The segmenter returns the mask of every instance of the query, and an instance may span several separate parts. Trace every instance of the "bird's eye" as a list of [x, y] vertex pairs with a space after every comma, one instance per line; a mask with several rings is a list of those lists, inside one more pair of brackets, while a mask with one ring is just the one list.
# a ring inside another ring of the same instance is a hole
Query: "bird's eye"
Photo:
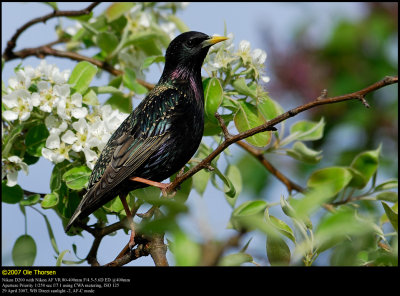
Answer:
[[189, 39], [191, 40], [188, 40], [187, 44], [189, 47], [193, 47], [197, 44], [196, 43], [194, 39]]

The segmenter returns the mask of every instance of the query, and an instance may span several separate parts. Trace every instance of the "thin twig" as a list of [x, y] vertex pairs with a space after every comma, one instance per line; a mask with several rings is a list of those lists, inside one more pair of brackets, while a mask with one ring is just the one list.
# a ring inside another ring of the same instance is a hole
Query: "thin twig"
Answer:
[[[42, 59], [47, 56], [52, 56], [71, 59], [77, 61], [87, 61], [110, 73], [111, 74], [117, 76], [123, 75], [124, 72], [115, 68], [106, 62], [100, 61], [74, 52], [57, 50], [51, 47], [54, 45], [68, 41], [68, 40], [62, 38], [44, 45], [33, 48], [26, 48], [15, 52], [13, 51], [16, 46], [17, 40], [22, 33], [33, 25], [41, 22], [45, 22], [51, 18], [63, 16], [76, 16], [88, 14], [100, 3], [94, 2], [85, 9], [76, 11], [65, 11], [55, 10], [51, 13], [34, 19], [21, 26], [7, 43], [7, 47], [2, 55], [5, 62], [18, 58], [23, 59], [30, 56], [35, 56]], [[150, 90], [154, 88], [154, 84], [149, 83], [141, 79], [137, 79], [138, 83]]]
[[294, 190], [298, 191], [299, 192], [303, 192], [304, 190], [301, 186], [295, 183], [288, 178], [284, 175], [269, 162], [265, 157], [262, 151], [255, 148], [249, 145], [242, 141], [239, 141], [235, 143], [238, 145], [248, 152], [254, 157], [271, 173], [285, 185], [289, 193], [290, 193]]
[[[115, 68], [111, 65], [106, 62], [85, 56], [75, 52], [57, 50], [47, 45], [43, 45], [35, 48], [26, 48], [17, 52], [13, 53], [13, 57], [8, 57], [4, 60], [7, 61], [19, 58], [23, 59], [30, 56], [35, 56], [42, 59], [46, 56], [53, 56], [57, 57], [66, 58], [77, 61], [87, 61], [100, 68], [108, 72], [113, 75], [118, 76], [123, 75], [124, 72]], [[150, 90], [155, 87], [153, 86], [155, 85], [140, 79], [136, 79], [138, 83]]]
[[356, 99], [360, 100], [361, 97], [365, 97], [368, 93], [372, 92], [385, 86], [393, 84], [398, 82], [398, 76], [388, 76], [383, 79], [359, 91], [344, 95], [323, 99], [318, 98], [309, 103], [300, 106], [290, 110], [261, 125], [228, 138], [223, 142], [210, 154], [197, 165], [193, 167], [181, 176], [175, 178], [175, 179], [166, 189], [167, 192], [173, 192], [175, 188], [187, 179], [202, 169], [208, 166], [215, 157], [216, 157], [232, 144], [261, 132], [269, 130], [277, 124], [287, 119], [307, 110], [321, 105], [330, 104]]
[[90, 13], [96, 6], [100, 4], [100, 2], [94, 2], [84, 9], [75, 11], [67, 11], [55, 10], [51, 13], [44, 16], [33, 19], [26, 23], [17, 30], [12, 37], [7, 43], [7, 46], [4, 52], [3, 57], [5, 60], [9, 60], [14, 55], [13, 50], [16, 46], [17, 40], [22, 33], [32, 26], [36, 24], [41, 22], [45, 23], [49, 19], [62, 16], [75, 16], [86, 15]]

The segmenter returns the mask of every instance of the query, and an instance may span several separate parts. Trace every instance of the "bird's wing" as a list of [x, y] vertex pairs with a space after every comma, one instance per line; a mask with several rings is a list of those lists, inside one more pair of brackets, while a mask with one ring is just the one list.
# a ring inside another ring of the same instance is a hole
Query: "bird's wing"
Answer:
[[[128, 124], [122, 124], [120, 128], [112, 136], [103, 151], [92, 173], [89, 183], [88, 190], [78, 207], [77, 211], [90, 213], [97, 208], [104, 204], [102, 198], [106, 194], [113, 190], [128, 177], [133, 175], [138, 168], [169, 139], [170, 135], [169, 128], [173, 113], [177, 111], [175, 108], [178, 104], [180, 93], [176, 89], [170, 88], [159, 90], [155, 89], [149, 96], [135, 111], [131, 116], [126, 119]], [[125, 127], [130, 124], [133, 125], [128, 128]]]

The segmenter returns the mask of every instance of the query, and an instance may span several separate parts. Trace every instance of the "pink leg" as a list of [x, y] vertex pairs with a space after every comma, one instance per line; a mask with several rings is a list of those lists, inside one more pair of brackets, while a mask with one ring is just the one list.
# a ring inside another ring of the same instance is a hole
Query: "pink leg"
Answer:
[[167, 196], [166, 188], [171, 184], [169, 183], [162, 183], [153, 181], [139, 177], [131, 177], [130, 180], [142, 183], [159, 188], [164, 196]]

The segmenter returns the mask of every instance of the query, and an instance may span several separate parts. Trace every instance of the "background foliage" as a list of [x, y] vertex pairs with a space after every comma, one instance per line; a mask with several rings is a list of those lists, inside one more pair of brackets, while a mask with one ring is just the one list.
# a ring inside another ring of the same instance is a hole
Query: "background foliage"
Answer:
[[[258, 147], [263, 159], [300, 186], [277, 191], [272, 189], [278, 181], [254, 155], [229, 148], [212, 161], [208, 170], [202, 170], [183, 183], [173, 200], [160, 199], [159, 189], [149, 188], [132, 192], [131, 202], [145, 211], [152, 205], [159, 206], [162, 213], [149, 220], [136, 218], [143, 233], [164, 232], [176, 265], [216, 264], [221, 265], [259, 264], [282, 265], [310, 265], [318, 263], [318, 257], [328, 254], [330, 265], [397, 265], [397, 93], [394, 86], [370, 94], [367, 99], [372, 108], [367, 110], [359, 102], [351, 101], [312, 109], [308, 119], [296, 117], [281, 124], [276, 132], [262, 132], [246, 139], [245, 147]], [[112, 4], [101, 14], [72, 17], [80, 25], [68, 28], [59, 23], [55, 30], [66, 51], [78, 53], [93, 47], [97, 51], [90, 59], [101, 62], [96, 66], [86, 61], [78, 63], [70, 73], [57, 71], [56, 67], [44, 64], [34, 70], [23, 62], [15, 69], [16, 79], [2, 83], [3, 111], [2, 190], [3, 202], [18, 205], [25, 216], [25, 223], [29, 223], [25, 213], [28, 206], [43, 216], [58, 265], [84, 262], [78, 255], [79, 245], [58, 247], [52, 228], [53, 221], [47, 220], [46, 211], [54, 211], [65, 225], [78, 203], [97, 155], [111, 133], [151, 87], [145, 80], [150, 65], [164, 63], [162, 54], [175, 33], [189, 29], [174, 13], [183, 7], [179, 4], [120, 4]], [[194, 166], [213, 151], [224, 138], [220, 125], [213, 115], [218, 110], [232, 135], [260, 125], [289, 109], [319, 96], [323, 87], [327, 89], [329, 97], [358, 90], [388, 75], [397, 74], [397, 15], [389, 4], [368, 4], [364, 18], [358, 21], [337, 20], [331, 32], [320, 43], [308, 42], [311, 24], [300, 24], [293, 47], [285, 52], [278, 50], [272, 40], [266, 40], [269, 68], [265, 74], [266, 53], [262, 50], [251, 48], [250, 42], [235, 40], [227, 27], [224, 34], [231, 37], [230, 41], [212, 48], [204, 66], [205, 113], [206, 119], [204, 140], [189, 167]], [[214, 186], [231, 207], [231, 217], [227, 224], [237, 241], [212, 237], [195, 238], [179, 222], [179, 217], [198, 211], [184, 204], [194, 191], [202, 196], [207, 186]], [[37, 162], [41, 155], [55, 163], [49, 182], [51, 191], [47, 194], [28, 193], [13, 183], [18, 172]], [[14, 244], [12, 256], [15, 265], [33, 265], [37, 251], [35, 241], [26, 230]], [[94, 213], [101, 227], [116, 215], [124, 219], [124, 211], [118, 198]], [[109, 75], [109, 85], [92, 86], [92, 79], [97, 75]], [[105, 95], [111, 108], [101, 106], [98, 98]], [[68, 249], [77, 256], [72, 260], [63, 259]], [[76, 227], [70, 235], [80, 235], [82, 230]]]

